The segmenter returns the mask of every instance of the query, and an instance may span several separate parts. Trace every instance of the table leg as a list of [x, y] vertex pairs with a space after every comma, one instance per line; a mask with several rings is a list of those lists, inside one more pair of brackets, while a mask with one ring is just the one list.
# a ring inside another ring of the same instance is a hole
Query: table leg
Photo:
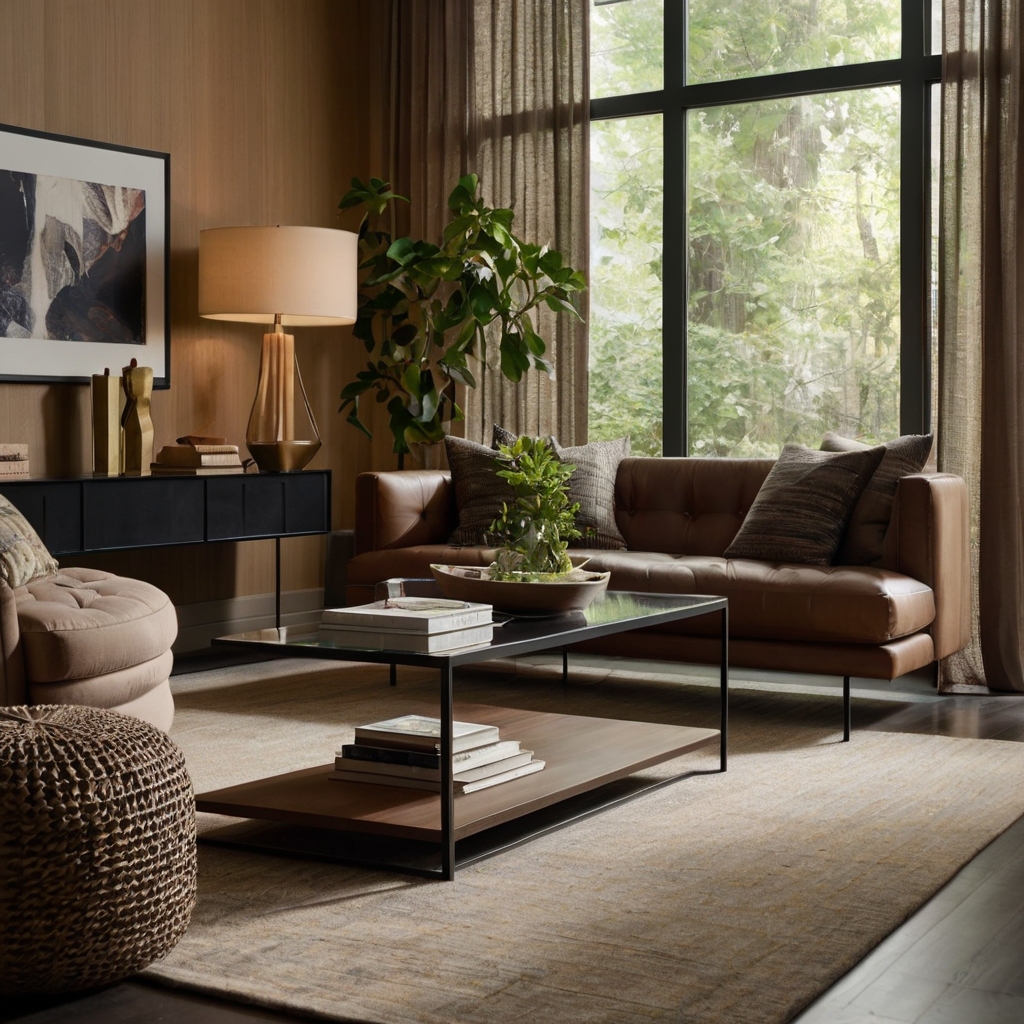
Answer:
[[844, 733], [843, 742], [849, 742], [851, 734], [851, 705], [850, 676], [844, 676], [843, 688], [844, 710]]
[[275, 628], [280, 629], [281, 625], [281, 538], [276, 536], [275, 541]]
[[440, 671], [441, 693], [441, 742], [440, 746], [441, 776], [441, 794], [440, 792], [442, 841], [441, 848], [441, 876], [443, 880], [453, 880], [455, 868], [453, 767], [453, 677], [451, 665], [447, 664]]
[[566, 688], [568, 684], [568, 652], [566, 648], [562, 648], [562, 680], [563, 688]]
[[720, 770], [724, 773], [727, 769], [728, 721], [728, 606], [721, 611], [721, 648], [720, 657], [721, 661], [720, 670], [721, 701], [720, 716]]
[[389, 667], [389, 684], [393, 687], [397, 685], [397, 666], [395, 663], [391, 663]]

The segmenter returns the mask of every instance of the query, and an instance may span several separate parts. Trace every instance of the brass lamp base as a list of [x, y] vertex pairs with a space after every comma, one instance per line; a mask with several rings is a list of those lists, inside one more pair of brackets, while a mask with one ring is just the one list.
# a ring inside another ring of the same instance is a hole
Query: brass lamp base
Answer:
[[301, 471], [314, 457], [322, 446], [321, 440], [283, 440], [263, 442], [247, 442], [247, 447], [260, 470], [266, 472], [292, 472]]

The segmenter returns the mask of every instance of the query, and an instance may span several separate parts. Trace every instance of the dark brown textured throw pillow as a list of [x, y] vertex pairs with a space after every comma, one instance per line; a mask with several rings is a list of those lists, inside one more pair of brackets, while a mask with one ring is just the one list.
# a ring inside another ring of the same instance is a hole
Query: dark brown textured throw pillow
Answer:
[[450, 538], [449, 543], [459, 545], [485, 544], [485, 536], [493, 521], [501, 514], [504, 503], [512, 504], [516, 498], [512, 487], [496, 474], [495, 451], [475, 442], [457, 437], [445, 436], [446, 453], [453, 481], [458, 518], [458, 526]]
[[492, 435], [492, 443], [491, 447], [496, 451], [500, 444], [510, 448], [518, 439], [518, 435], [511, 431], [509, 431], [497, 424], [493, 424]]
[[852, 452], [834, 453], [813, 450], [796, 445], [786, 445], [757, 495], [736, 536], [724, 553], [725, 557], [781, 562], [829, 565], [836, 553], [846, 524], [863, 489], [883, 458], [885, 450], [882, 446]]
[[[904, 476], [920, 472], [926, 464], [934, 438], [930, 435], [905, 435], [884, 444], [885, 453], [878, 467], [868, 482], [852, 513], [835, 560], [837, 564], [858, 565], [880, 565], [883, 559], [885, 535], [891, 518], [893, 500], [899, 480]], [[823, 440], [820, 450], [834, 452], [866, 450], [868, 446], [860, 442], [828, 431]]]
[[569, 501], [580, 505], [576, 518], [576, 526], [584, 536], [571, 542], [571, 546], [601, 549], [624, 549], [626, 545], [615, 521], [614, 498], [616, 477], [619, 464], [630, 452], [629, 437], [614, 440], [595, 442], [585, 445], [564, 448], [554, 442], [555, 451], [562, 462], [574, 464], [577, 468], [568, 481]]

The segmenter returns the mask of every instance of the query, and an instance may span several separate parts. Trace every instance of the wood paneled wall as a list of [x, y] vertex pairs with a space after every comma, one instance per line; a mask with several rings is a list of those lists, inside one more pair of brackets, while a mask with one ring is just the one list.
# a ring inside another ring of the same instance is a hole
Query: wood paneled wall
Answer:
[[[0, 0], [0, 122], [171, 154], [171, 388], [154, 395], [153, 412], [157, 447], [204, 425], [241, 445], [256, 380], [261, 327], [201, 320], [196, 313], [198, 233], [207, 226], [283, 223], [355, 228], [355, 222], [338, 219], [337, 203], [352, 176], [384, 173], [386, 122], [383, 4], [347, 0]], [[296, 330], [300, 365], [325, 445], [311, 466], [334, 470], [334, 527], [352, 525], [354, 475], [365, 468], [394, 465], [382, 430], [370, 445], [337, 415], [338, 392], [362, 362], [362, 349], [346, 328]], [[273, 542], [187, 548], [152, 549], [88, 560], [89, 564], [151, 580], [183, 604], [272, 591]], [[68, 475], [91, 470], [90, 398], [86, 385], [0, 384], [0, 440], [29, 443], [33, 474]], [[282, 544], [283, 589], [314, 588], [322, 582], [323, 538], [295, 538]]]

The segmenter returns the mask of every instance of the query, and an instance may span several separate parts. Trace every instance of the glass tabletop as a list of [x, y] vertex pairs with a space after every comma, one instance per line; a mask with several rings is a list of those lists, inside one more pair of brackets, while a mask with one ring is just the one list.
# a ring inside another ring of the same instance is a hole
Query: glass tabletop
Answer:
[[493, 637], [488, 643], [431, 653], [390, 650], [380, 646], [364, 647], [324, 640], [308, 626], [274, 628], [249, 631], [219, 638], [215, 643], [257, 648], [278, 653], [330, 658], [355, 653], [368, 660], [412, 664], [426, 664], [446, 661], [452, 664], [466, 663], [566, 646], [598, 637], [725, 610], [727, 598], [707, 595], [676, 595], [615, 591], [606, 591], [585, 610], [554, 616], [535, 617], [511, 616], [495, 611]]

